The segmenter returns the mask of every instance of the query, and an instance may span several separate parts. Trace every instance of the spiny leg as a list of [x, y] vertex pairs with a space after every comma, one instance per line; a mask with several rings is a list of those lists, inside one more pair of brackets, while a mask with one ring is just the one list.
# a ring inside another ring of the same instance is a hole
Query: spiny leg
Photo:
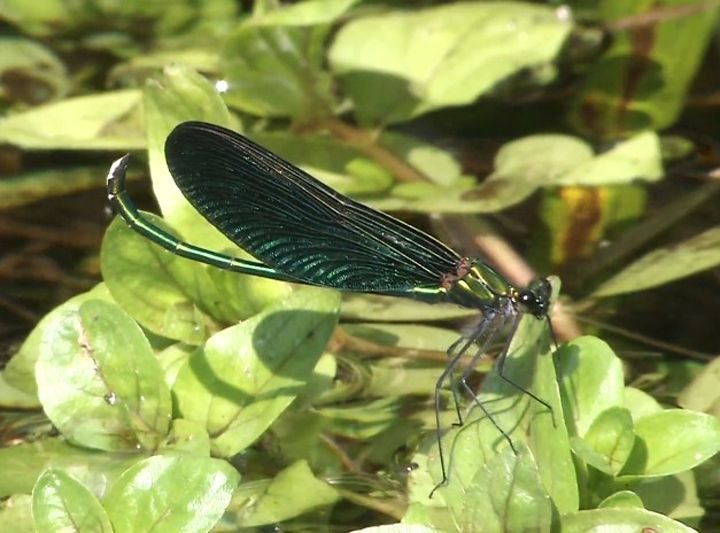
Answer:
[[[485, 314], [477, 327], [473, 330], [472, 334], [466, 337], [461, 337], [448, 348], [446, 353], [450, 361], [465, 355], [472, 345], [476, 343], [486, 332], [490, 323], [494, 320], [494, 314]], [[460, 407], [457, 390], [457, 383], [450, 374], [450, 388], [453, 398], [457, 417], [457, 421], [452, 424], [455, 426], [463, 426], [463, 416]], [[436, 395], [435, 408], [437, 413], [439, 410], [439, 397]], [[454, 356], [453, 353], [459, 345], [463, 345]]]
[[446, 367], [437, 380], [434, 393], [436, 431], [436, 438], [441, 467], [442, 479], [430, 492], [429, 497], [431, 498], [436, 490], [441, 486], [447, 484], [448, 479], [443, 450], [440, 419], [440, 392], [444, 384], [448, 377], [452, 378], [452, 373], [459, 363], [461, 358], [464, 354], [461, 349], [457, 355], [453, 356]]
[[[455, 357], [460, 356], [466, 352], [469, 346], [469, 342], [463, 337], [461, 337], [449, 347], [446, 352], [449, 361], [452, 361]], [[452, 376], [450, 376], [450, 390], [452, 395], [457, 417], [457, 421], [452, 424], [462, 426], [462, 414], [460, 410], [458, 395], [454, 380]], [[462, 346], [458, 351], [456, 355], [453, 355], [457, 346], [462, 345]], [[439, 407], [437, 400], [435, 404], [436, 415]]]
[[[489, 332], [497, 317], [496, 311], [484, 311], [482, 318], [470, 335], [466, 337], [462, 337], [452, 345], [448, 350], [448, 355], [452, 360], [451, 351], [460, 342], [465, 341], [458, 353], [459, 358], [463, 356]], [[457, 394], [457, 383], [452, 375], [450, 377], [451, 389], [455, 403], [457, 421], [452, 424], [458, 427], [464, 426], [463, 415], [460, 409], [460, 404]], [[485, 338], [479, 346], [477, 353], [484, 354], [494, 338], [494, 331], [493, 334], [489, 339]], [[473, 367], [472, 361], [476, 361], [477, 357], [474, 356], [469, 366]], [[464, 370], [463, 375], [467, 374]]]
[[481, 358], [485, 357], [487, 347], [490, 346], [497, 336], [499, 332], [501, 332], [505, 325], [505, 317], [501, 316], [500, 323], [495, 327], [489, 328], [490, 333], [471, 360], [465, 369], [460, 379], [460, 384], [467, 394], [480, 409], [502, 436], [508, 443], [513, 452], [517, 455], [517, 451], [508, 433], [499, 425], [497, 421], [488, 410], [484, 403], [477, 396], [468, 383], [469, 377]]
[[554, 411], [550, 404], [536, 395], [532, 392], [516, 383], [504, 375], [504, 366], [513, 340], [517, 332], [522, 316], [521, 314], [517, 314], [513, 322], [509, 336], [504, 346], [497, 359], [497, 371], [498, 375], [501, 379], [521, 392], [527, 395], [543, 406], [547, 408], [550, 412], [554, 428], [557, 427]]
[[[463, 422], [456, 393], [454, 381], [452, 379], [452, 374], [469, 348], [481, 337], [485, 334], [490, 324], [494, 321], [495, 314], [486, 314], [474, 332], [467, 339], [461, 338], [448, 349], [449, 362], [445, 369], [439, 377], [436, 383], [434, 394], [436, 433], [436, 437], [441, 468], [442, 479], [432, 490], [429, 495], [430, 499], [438, 488], [447, 484], [448, 479], [442, 443], [440, 416], [440, 392], [443, 388], [445, 382], [450, 378], [451, 386], [455, 403], [458, 421], [455, 425], [462, 426]], [[463, 341], [465, 341], [457, 354], [453, 355], [450, 352]]]

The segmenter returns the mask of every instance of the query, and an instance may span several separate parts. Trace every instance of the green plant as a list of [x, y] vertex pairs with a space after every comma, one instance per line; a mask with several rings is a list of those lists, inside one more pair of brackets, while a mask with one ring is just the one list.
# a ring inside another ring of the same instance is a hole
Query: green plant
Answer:
[[[0, 495], [9, 499], [0, 513], [1, 530], [54, 529], [137, 531], [152, 523], [167, 531], [226, 530], [282, 523], [298, 528], [341, 524], [347, 529], [394, 519], [412, 530], [586, 530], [598, 526], [683, 531], [698, 524], [703, 512], [691, 470], [716, 454], [720, 445], [720, 424], [712, 412], [712, 366], [681, 392], [682, 405], [711, 413], [666, 408], [640, 389], [626, 385], [621, 362], [604, 341], [585, 335], [554, 350], [544, 323], [529, 317], [515, 339], [506, 371], [552, 406], [552, 412], [504, 384], [493, 371], [484, 378], [480, 396], [517, 445], [517, 456], [504, 446], [497, 430], [470, 405], [464, 427], [453, 428], [454, 410], [445, 411], [443, 444], [450, 457], [450, 482], [427, 499], [440, 477], [429, 397], [456, 331], [446, 326], [409, 324], [468, 317], [467, 311], [398, 300], [349, 297], [342, 303], [337, 293], [230, 274], [172, 256], [142, 239], [116, 219], [107, 229], [100, 252], [103, 283], [59, 306], [41, 320], [2, 373], [0, 400], [5, 407], [41, 408], [60, 435], [27, 435], [19, 445], [0, 449]], [[673, 39], [661, 31], [656, 58], [671, 75], [661, 98], [638, 93], [628, 115], [609, 112], [607, 120], [585, 124], [582, 104], [597, 102], [593, 95], [628, 94], [611, 72], [628, 41], [619, 38], [594, 66], [606, 74], [590, 74], [567, 112], [577, 132], [618, 143], [604, 151], [570, 134], [531, 134], [505, 144], [496, 154], [493, 172], [480, 186], [463, 173], [454, 156], [395, 127], [450, 106], [468, 105], [525, 69], [539, 88], [554, 80], [553, 64], [571, 32], [582, 33], [546, 7], [512, 2], [454, 5], [377, 14], [350, 0], [302, 3], [279, 9], [259, 3], [256, 14], [197, 46], [198, 32], [224, 10], [171, 24], [150, 8], [140, 15], [155, 22], [156, 51], [117, 66], [113, 76], [154, 70], [145, 86], [79, 97], [16, 113], [0, 122], [0, 139], [30, 149], [147, 149], [154, 192], [163, 216], [157, 223], [197, 244], [242, 254], [186, 204], [166, 170], [162, 147], [169, 130], [181, 120], [199, 119], [243, 129], [257, 141], [308, 168], [342, 192], [360, 195], [381, 209], [450, 213], [495, 213], [541, 191], [540, 218], [545, 222], [546, 240], [533, 246], [537, 264], [563, 264], [582, 228], [592, 241], [637, 219], [646, 201], [638, 182], [662, 179], [664, 140], [656, 131], [674, 120], [712, 26], [703, 16], [688, 19], [682, 31], [698, 34], [681, 69], [666, 52]], [[716, 227], [667, 251], [663, 247], [632, 265], [612, 270], [612, 259], [597, 262], [572, 281], [586, 290], [583, 305], [656, 286], [718, 264]], [[165, 66], [169, 58], [202, 58], [198, 66], [231, 84], [224, 96], [190, 66]], [[590, 193], [601, 200], [595, 227], [579, 228], [573, 211]], [[438, 32], [421, 45], [409, 36], [437, 23], [454, 31]], [[53, 26], [33, 17], [25, 31], [44, 36]], [[659, 231], [646, 228], [643, 238], [623, 244], [626, 256]], [[410, 464], [407, 499], [397, 471]], [[94, 36], [116, 54], [125, 44]], [[84, 188], [89, 167], [71, 173]], [[82, 24], [74, 16], [47, 19]]]

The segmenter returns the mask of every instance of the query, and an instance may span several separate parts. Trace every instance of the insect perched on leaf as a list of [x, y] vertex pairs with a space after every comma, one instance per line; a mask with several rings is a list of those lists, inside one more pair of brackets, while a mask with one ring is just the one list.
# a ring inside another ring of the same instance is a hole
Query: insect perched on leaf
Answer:
[[[488, 417], [514, 450], [512, 441], [490, 414], [468, 384], [468, 379], [477, 361], [497, 333], [508, 329], [508, 339], [498, 357], [497, 367], [499, 376], [552, 411], [549, 404], [505, 377], [503, 370], [511, 340], [523, 314], [529, 313], [540, 319], [548, 318], [551, 286], [547, 279], [535, 280], [525, 288], [516, 288], [482, 260], [463, 257], [434, 238], [393, 217], [363, 205], [333, 190], [298, 168], [239, 134], [219, 126], [200, 122], [185, 122], [177, 126], [166, 140], [165, 153], [170, 172], [179, 188], [193, 207], [227, 237], [259, 260], [252, 261], [226, 255], [183, 242], [151, 222], [138, 211], [127, 194], [124, 182], [128, 159], [127, 155], [113, 163], [107, 178], [108, 198], [113, 207], [135, 231], [174, 254], [231, 271], [273, 279], [350, 291], [411, 298], [429, 303], [447, 302], [481, 311], [481, 320], [448, 349], [448, 364], [437, 380], [434, 394], [436, 425], [442, 480], [435, 488], [447, 483], [447, 471], [441, 443], [440, 392], [448, 382], [454, 394], [459, 386]], [[477, 351], [457, 382], [452, 378], [464, 355], [477, 345]], [[458, 421], [462, 425], [462, 417], [456, 401]]]

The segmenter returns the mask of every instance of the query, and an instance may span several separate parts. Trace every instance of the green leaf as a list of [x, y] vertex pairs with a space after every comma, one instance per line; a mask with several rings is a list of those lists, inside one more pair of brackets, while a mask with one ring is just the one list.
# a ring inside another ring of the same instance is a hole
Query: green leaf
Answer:
[[[128, 228], [123, 220], [116, 218], [108, 228], [103, 239], [100, 256], [103, 277], [115, 301], [143, 326], [154, 333], [190, 344], [200, 344], [206, 337], [205, 327], [208, 320], [168, 272], [167, 263], [181, 260]], [[167, 227], [160, 218], [146, 214], [154, 224]], [[186, 259], [183, 263], [186, 268], [199, 270], [201, 266], [191, 264]]]
[[[41, 340], [49, 326], [55, 323], [61, 315], [78, 309], [82, 303], [89, 300], [100, 299], [107, 301], [113, 301], [105, 284], [101, 283], [89, 291], [82, 293], [71, 298], [51, 311], [39, 321], [25, 340], [18, 351], [8, 363], [3, 373], [4, 378], [8, 384], [28, 394], [37, 395], [37, 386], [35, 378], [35, 366], [40, 353]], [[38, 401], [37, 407], [41, 406]]]
[[633, 387], [625, 387], [623, 395], [623, 402], [625, 406], [631, 413], [634, 421], [650, 414], [661, 412], [664, 408], [653, 397], [643, 391]]
[[[222, 324], [232, 324], [252, 316], [273, 303], [287, 296], [291, 291], [291, 287], [286, 283], [255, 276], [244, 275], [186, 259], [163, 251], [160, 257], [163, 262], [162, 266], [173, 279], [179, 290], [188, 297], [203, 314]], [[236, 248], [229, 250], [221, 250], [234, 256], [249, 257], [245, 252], [236, 253]]]
[[[570, 186], [543, 190], [539, 212], [539, 223], [535, 227], [533, 243], [528, 255], [543, 258], [548, 269], [551, 264], [557, 266], [592, 257], [600, 257], [594, 255], [608, 234], [614, 235], [624, 231], [647, 212], [647, 190], [642, 185], [626, 185], [579, 187]], [[584, 279], [592, 277], [592, 273], [604, 271], [600, 262], [593, 261], [581, 274]]]
[[[458, 531], [458, 524], [452, 520], [446, 509], [432, 506], [418, 501], [409, 503], [407, 510], [402, 520], [402, 525], [411, 524], [426, 524], [432, 526], [429, 530], [433, 533], [439, 531]], [[418, 464], [418, 469], [422, 469], [424, 465], [419, 463], [415, 463]]]
[[720, 451], [720, 420], [709, 415], [680, 409], [670, 409], [643, 417], [635, 422], [636, 442], [631, 455], [621, 473], [624, 476], [660, 476], [678, 473], [693, 468]]
[[2, 17], [20, 27], [31, 35], [48, 35], [65, 25], [70, 24], [71, 16], [70, 10], [66, 3], [61, 0], [49, 0], [39, 3], [29, 3], [22, 0], [5, 0], [0, 6], [0, 13]]
[[631, 508], [644, 509], [643, 500], [634, 492], [629, 490], [625, 490], [614, 493], [606, 498], [598, 504], [598, 509], [607, 508]]
[[331, 91], [331, 77], [322, 68], [324, 57], [324, 42], [329, 32], [329, 25], [303, 26], [270, 26], [246, 24], [237, 29], [227, 40], [221, 56], [221, 67], [230, 86], [224, 96], [228, 105], [254, 115], [265, 117], [289, 117], [299, 122], [307, 122], [327, 117], [331, 114], [333, 98]]
[[588, 144], [577, 138], [565, 135], [557, 135], [546, 134], [526, 137], [504, 144], [495, 157], [493, 173], [478, 187], [472, 191], [470, 199], [484, 198], [488, 203], [492, 202], [488, 210], [497, 211], [520, 202], [534, 192], [539, 187], [558, 184], [564, 176], [593, 159], [592, 149]]
[[605, 462], [609, 466], [611, 475], [617, 475], [625, 464], [633, 448], [635, 437], [633, 430], [633, 421], [630, 413], [627, 409], [620, 407], [611, 407], [598, 415], [593, 421], [583, 439], [591, 446], [593, 450], [601, 455]]
[[33, 498], [32, 509], [35, 528], [39, 531], [61, 531], [104, 532], [111, 533], [113, 529], [108, 516], [98, 500], [84, 485], [63, 471], [55, 469], [48, 469], [39, 478], [33, 490]]
[[557, 351], [558, 371], [562, 386], [563, 403], [571, 434], [584, 436], [598, 415], [607, 409], [623, 405], [624, 376], [621, 362], [606, 343], [596, 338], [587, 336], [578, 338], [563, 346]]
[[357, 149], [346, 143], [327, 137], [319, 137], [299, 136], [284, 132], [259, 132], [253, 134], [252, 138], [261, 145], [289, 160], [326, 184], [346, 195], [369, 194], [376, 194], [389, 189], [393, 182], [393, 177], [387, 170], [365, 156]]
[[108, 75], [107, 84], [116, 84], [125, 82], [129, 79], [143, 79], [151, 75], [159, 75], [166, 66], [178, 64], [207, 73], [219, 73], [219, 50], [206, 47], [200, 48], [189, 48], [165, 50], [147, 50], [144, 54], [130, 57], [124, 62], [115, 65]]
[[354, 530], [353, 533], [437, 533], [438, 530], [424, 525], [410, 524], [403, 523], [401, 524], [390, 524], [370, 527], [357, 530]]
[[312, 288], [302, 288], [282, 301], [241, 324], [223, 330], [209, 339], [203, 349], [192, 355], [187, 364], [179, 373], [173, 389], [177, 399], [178, 408], [184, 418], [204, 424], [211, 437], [214, 454], [229, 457], [243, 450], [258, 438], [287, 407], [303, 389], [327, 343], [336, 323], [340, 296], [334, 291]]
[[138, 34], [150, 37], [155, 41], [158, 35], [169, 34], [176, 36], [180, 33], [187, 31], [189, 27], [198, 31], [204, 30], [205, 39], [213, 35], [213, 27], [208, 27], [212, 22], [216, 26], [222, 26], [236, 11], [234, 4], [225, 0], [212, 0], [200, 3], [190, 2], [178, 3], [173, 10], [168, 11], [162, 2], [126, 2], [94, 0], [79, 4], [60, 0], [47, 0], [37, 3], [29, 3], [22, 0], [4, 0], [0, 7], [0, 13], [27, 32], [48, 39], [63, 39], [63, 49], [72, 51], [88, 49], [92, 51], [114, 52], [115, 57], [144, 52], [152, 44], [132, 41]]
[[[713, 35], [718, 13], [717, 6], [711, 4], [704, 9], [685, 13], [681, 16], [662, 17], [651, 25], [630, 26], [621, 31], [614, 32], [614, 38], [600, 59], [595, 61], [589, 72], [584, 75], [580, 89], [576, 92], [570, 107], [570, 121], [582, 134], [613, 140], [638, 130], [662, 130], [673, 124], [685, 106], [687, 93]], [[645, 0], [637, 2], [601, 2], [599, 12], [602, 21], [610, 26], [623, 20], [640, 19], [653, 15], [656, 6], [653, 2]], [[685, 2], [666, 4], [671, 9], [679, 9]]]
[[80, 191], [97, 188], [100, 183], [99, 177], [106, 173], [106, 166], [101, 167], [87, 167], [53, 168], [49, 170], [33, 170], [9, 177], [4, 177], [0, 182], [0, 208], [18, 207], [51, 197], [61, 196]]
[[196, 456], [210, 457], [210, 440], [206, 430], [201, 424], [183, 419], [173, 419], [170, 431], [161, 447], [163, 451], [169, 450], [173, 450], [190, 453]]
[[679, 244], [660, 248], [642, 257], [605, 282], [593, 292], [592, 297], [604, 297], [644, 290], [690, 276], [694, 274], [714, 267], [720, 264], [720, 227], [713, 227], [694, 237]]
[[231, 118], [227, 109], [217, 91], [208, 80], [189, 68], [179, 65], [166, 66], [161, 79], [148, 81], [143, 94], [143, 99], [149, 160], [154, 193], [164, 217], [172, 226], [181, 230], [184, 237], [196, 244], [215, 249], [223, 249], [231, 245], [230, 241], [193, 209], [176, 186], [165, 161], [164, 148], [166, 138], [178, 123], [190, 120], [201, 120], [224, 126], [231, 126]]
[[168, 431], [171, 413], [170, 392], [164, 382], [162, 372], [146, 338], [136, 323], [117, 306], [100, 300], [91, 300], [81, 304], [77, 310], [64, 313], [45, 330], [36, 369], [39, 397], [48, 416], [65, 437], [74, 442], [88, 447], [110, 451], [121, 450], [154, 449]]
[[34, 531], [34, 527], [31, 508], [32, 498], [30, 495], [22, 494], [16, 494], [4, 500], [2, 506], [0, 506], [0, 531], [17, 532]]
[[[51, 49], [31, 40], [14, 37], [2, 37], [0, 41], [0, 47], [3, 51], [0, 61], [0, 77], [6, 80], [0, 92], [6, 101], [20, 101], [30, 105], [58, 99], [64, 96], [68, 90], [70, 85], [67, 72], [64, 65]], [[13, 84], [13, 79], [21, 81]]]
[[648, 180], [659, 180], [663, 174], [662, 161], [658, 136], [652, 132], [645, 132], [619, 144], [607, 152], [594, 156], [590, 145], [578, 138], [566, 135], [548, 134], [532, 135], [504, 144], [496, 155], [493, 173], [479, 186], [465, 196], [465, 200], [478, 202], [482, 199], [485, 203], [484, 210], [497, 211], [520, 202], [541, 187], [558, 185], [577, 186], [592, 186], [625, 184], [639, 179]]
[[[271, 428], [274, 450], [287, 464], [300, 460], [307, 461], [313, 470], [324, 472], [339, 472], [342, 468], [342, 464], [337, 455], [324, 444], [326, 420], [314, 410], [298, 407], [294, 403], [293, 406], [280, 416], [273, 424]], [[238, 496], [253, 498], [247, 492], [243, 494], [239, 492]]]
[[293, 404], [293, 408], [297, 411], [303, 411], [310, 408], [321, 398], [323, 394], [331, 389], [335, 380], [337, 375], [338, 363], [334, 354], [327, 352], [323, 353], [308, 380], [305, 390], [298, 396]]
[[562, 530], [571, 531], [598, 531], [607, 530], [616, 533], [635, 533], [644, 529], [672, 533], [694, 533], [695, 530], [665, 516], [643, 509], [619, 508], [605, 508], [593, 510], [582, 511], [562, 516], [561, 521]]
[[4, 118], [0, 123], [0, 141], [16, 145], [25, 149], [44, 149], [117, 150], [142, 149], [146, 144], [138, 132], [141, 95], [139, 91], [132, 89], [71, 98], [59, 102], [47, 104]]
[[614, 474], [613, 470], [606, 457], [594, 450], [592, 446], [579, 436], [572, 436], [570, 440], [572, 451], [575, 457], [581, 461], [608, 476], [613, 476]]
[[529, 450], [523, 445], [516, 456], [508, 447], [485, 464], [477, 473], [468, 489], [465, 510], [461, 524], [461, 531], [471, 531], [481, 523], [486, 531], [523, 531], [528, 530], [549, 532], [552, 519], [552, 502], [541, 481], [537, 465]]
[[655, 132], [647, 131], [638, 134], [618, 144], [611, 149], [582, 164], [578, 165], [560, 179], [559, 183], [565, 185], [613, 185], [630, 183], [636, 180], [657, 181], [664, 175], [659, 137]]
[[172, 388], [178, 373], [185, 364], [196, 347], [179, 343], [176, 343], [169, 346], [158, 353], [156, 355], [165, 375], [165, 381], [168, 387]]
[[222, 460], [186, 455], [157, 455], [146, 459], [129, 468], [111, 488], [103, 503], [111, 519], [115, 533], [146, 531], [150, 525], [157, 531], [209, 531], [221, 517], [239, 480], [239, 474], [231, 465]]
[[675, 475], [641, 481], [632, 485], [635, 493], [642, 501], [645, 508], [661, 513], [696, 528], [701, 524], [701, 520], [707, 512], [704, 502], [700, 498], [695, 474], [696, 470], [679, 473]]
[[358, 320], [371, 320], [381, 322], [415, 322], [435, 320], [446, 320], [464, 318], [478, 315], [476, 311], [449, 304], [438, 304], [434, 305], [408, 299], [374, 295], [345, 294], [343, 298], [342, 316], [347, 319]]
[[403, 121], [431, 110], [443, 107], [468, 104], [500, 82], [520, 70], [552, 61], [559, 51], [572, 26], [559, 19], [553, 9], [519, 2], [475, 3], [467, 2], [410, 11], [385, 12], [357, 19], [344, 26], [338, 33], [331, 47], [329, 57], [332, 68], [339, 74], [345, 89], [353, 99], [361, 122], [384, 124]]
[[30, 493], [40, 474], [49, 467], [60, 469], [71, 474], [78, 479], [95, 494], [100, 495], [106, 491], [108, 486], [128, 467], [144, 457], [138, 454], [115, 454], [90, 450], [70, 445], [66, 441], [54, 438], [47, 438], [40, 441], [3, 448], [0, 448], [0, 471], [4, 472], [0, 479], [0, 497], [5, 498], [11, 494]]
[[351, 439], [368, 440], [397, 424], [400, 417], [402, 404], [396, 396], [392, 396], [340, 405], [321, 408], [319, 412], [327, 421], [326, 426], [335, 434]]
[[36, 409], [40, 407], [40, 403], [35, 394], [29, 394], [21, 390], [14, 387], [8, 383], [5, 377], [5, 371], [0, 372], [0, 404], [3, 408], [28, 409]]
[[299, 461], [278, 473], [262, 494], [247, 502], [242, 501], [242, 486], [233, 502], [232, 507], [239, 507], [243, 510], [238, 518], [238, 527], [253, 527], [269, 524], [273, 524], [296, 517], [320, 508], [329, 507], [339, 501], [340, 497], [336, 490], [326, 483], [317, 479], [304, 461]]
[[[352, 337], [344, 342], [345, 351], [363, 354], [376, 354], [389, 356], [376, 358], [366, 364], [370, 365], [370, 382], [365, 388], [365, 394], [371, 397], [378, 397], [412, 395], [425, 395], [434, 389], [436, 382], [447, 362], [446, 350], [460, 337], [458, 331], [442, 328], [410, 324], [376, 323], [343, 324], [343, 331]], [[493, 363], [489, 358], [480, 362], [475, 371], [489, 370]], [[388, 357], [396, 354], [400, 357]], [[416, 350], [423, 350], [419, 354]]]
[[[427, 395], [429, 391], [433, 391], [436, 383], [444, 368], [444, 363], [431, 364], [420, 362], [405, 361], [398, 358], [388, 358], [379, 360], [371, 365], [370, 383], [364, 389], [365, 394], [372, 396], [384, 396]], [[492, 362], [488, 360], [480, 365], [479, 371], [488, 371]], [[408, 350], [408, 357], [412, 357], [412, 350]]]
[[704, 366], [701, 372], [682, 392], [678, 398], [678, 405], [684, 408], [707, 413], [717, 417], [720, 415], [720, 359], [716, 358]]
[[285, 5], [265, 13], [260, 17], [253, 18], [251, 22], [256, 25], [307, 26], [332, 22], [345, 13], [360, 0], [314, 0], [316, 1]]
[[380, 143], [424, 174], [431, 182], [443, 186], [452, 186], [461, 176], [462, 168], [450, 152], [433, 145], [424, 142], [418, 138], [386, 130], [380, 135]]
[[480, 198], [473, 193], [476, 182], [473, 178], [462, 176], [450, 186], [442, 186], [434, 183], [424, 182], [406, 182], [397, 184], [392, 188], [392, 197], [374, 199], [367, 202], [371, 206], [384, 211], [405, 211], [425, 213], [473, 213], [492, 212], [497, 206], [494, 196], [486, 198]]
[[[349, 323], [343, 325], [343, 330], [349, 335], [367, 340], [377, 344], [422, 350], [433, 350], [445, 353], [448, 347], [459, 338], [459, 333], [451, 329], [414, 324], [407, 324], [372, 322], [366, 323]], [[353, 349], [352, 342], [348, 348]]]

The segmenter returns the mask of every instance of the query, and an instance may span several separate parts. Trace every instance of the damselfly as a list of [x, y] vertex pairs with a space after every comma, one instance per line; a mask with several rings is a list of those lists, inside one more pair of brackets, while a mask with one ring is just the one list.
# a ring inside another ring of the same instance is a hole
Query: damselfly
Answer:
[[[137, 210], [126, 191], [124, 181], [129, 156], [120, 159], [111, 166], [107, 181], [109, 201], [130, 227], [148, 239], [175, 254], [226, 270], [273, 279], [351, 291], [411, 298], [429, 303], [447, 302], [480, 311], [481, 319], [473, 330], [465, 334], [448, 349], [448, 364], [437, 381], [434, 393], [436, 431], [442, 475], [440, 486], [447, 482], [447, 470], [441, 442], [440, 403], [442, 390], [448, 382], [455, 399], [458, 423], [463, 424], [457, 400], [457, 387], [464, 391], [492, 422], [514, 451], [513, 443], [475, 394], [468, 382], [471, 372], [491, 341], [502, 331], [508, 331], [508, 339], [498, 357], [497, 368], [499, 376], [552, 411], [549, 404], [504, 376], [503, 369], [510, 343], [523, 314], [529, 313], [540, 319], [548, 318], [551, 285], [547, 279], [537, 279], [524, 288], [517, 288], [482, 260], [463, 257], [434, 238], [395, 218], [361, 204], [335, 191], [298, 168], [239, 134], [212, 124], [186, 121], [172, 131], [165, 144], [165, 154], [169, 169], [178, 187], [193, 207], [222, 233], [258, 260], [252, 261], [219, 253], [184, 242], [151, 222]], [[476, 346], [477, 350], [457, 381], [453, 379], [463, 357]]]

